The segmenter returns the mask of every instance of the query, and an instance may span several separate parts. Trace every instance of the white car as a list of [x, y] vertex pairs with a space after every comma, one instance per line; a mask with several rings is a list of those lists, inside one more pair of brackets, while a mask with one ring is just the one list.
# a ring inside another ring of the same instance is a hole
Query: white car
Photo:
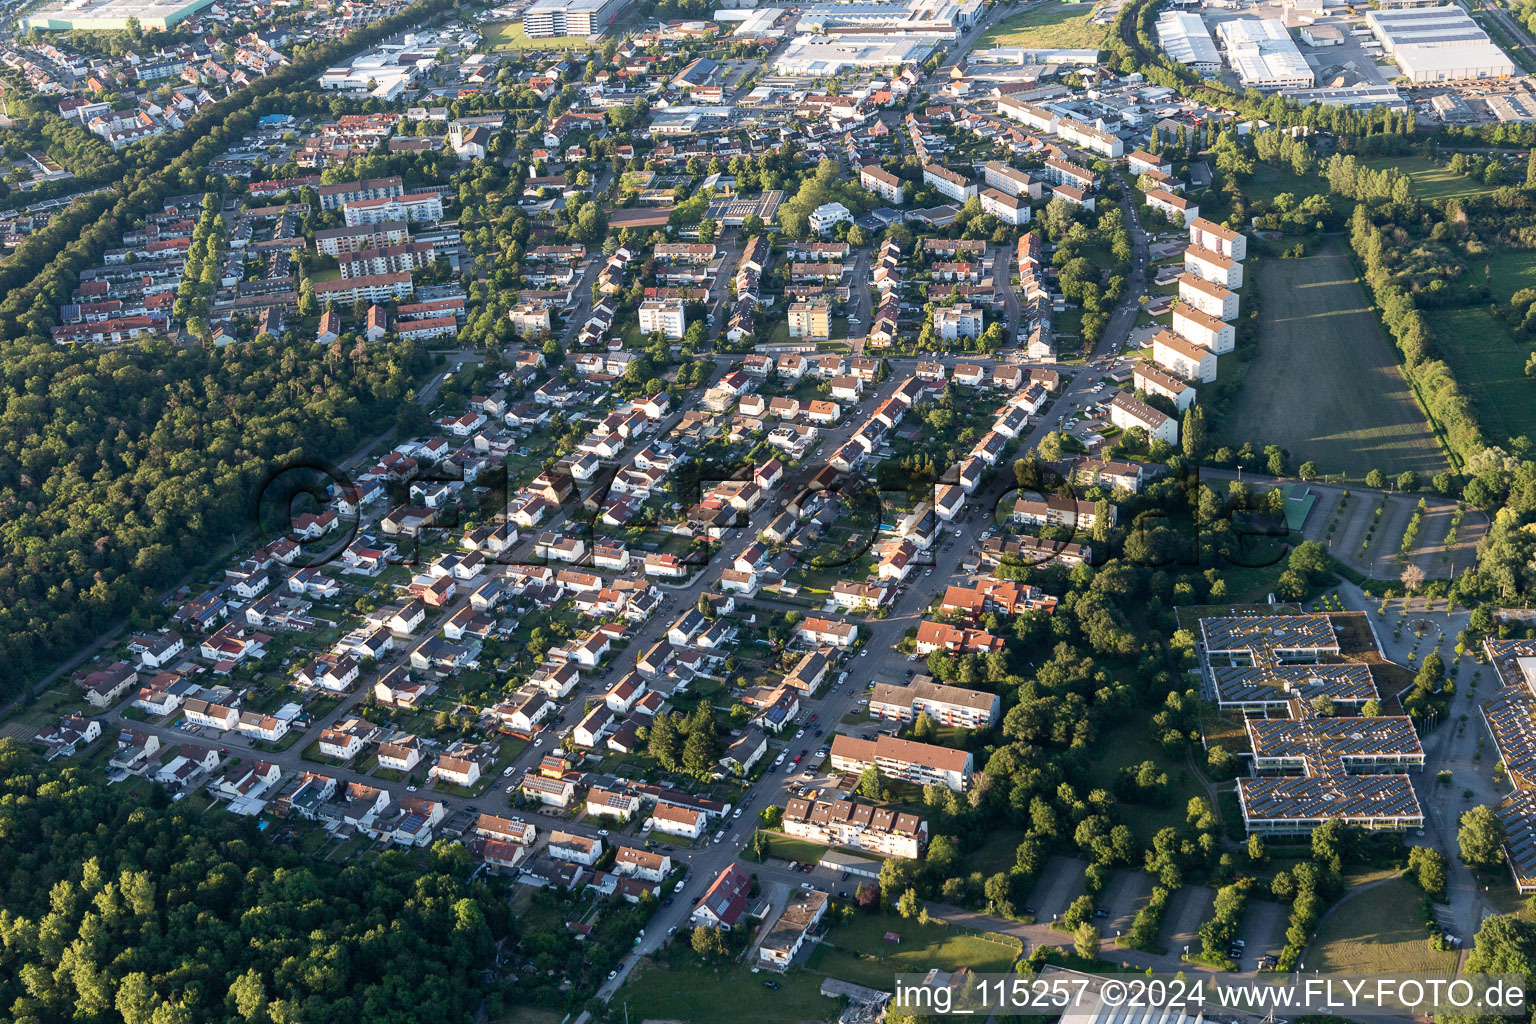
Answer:
[[781, 752], [775, 760], [774, 765], [777, 766], [781, 764], [785, 761], [788, 752]]
[[732, 815], [733, 818], [740, 818], [743, 812], [743, 808], [737, 807], [734, 811]]
[[804, 736], [804, 731], [806, 731], [802, 728], [797, 731], [795, 735], [796, 739], [800, 738]]

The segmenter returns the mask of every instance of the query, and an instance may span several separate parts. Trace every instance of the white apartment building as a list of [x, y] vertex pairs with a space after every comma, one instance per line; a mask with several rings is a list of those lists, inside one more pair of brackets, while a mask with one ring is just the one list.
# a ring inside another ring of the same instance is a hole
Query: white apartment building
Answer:
[[1153, 360], [1159, 366], [1182, 378], [1199, 382], [1211, 382], [1217, 378], [1217, 357], [1215, 353], [1192, 342], [1168, 330], [1162, 330], [1155, 335], [1153, 341]]
[[666, 338], [676, 340], [683, 338], [686, 331], [685, 306], [681, 299], [677, 298], [643, 300], [639, 308], [639, 326], [642, 332], [647, 335], [659, 332]]
[[395, 221], [404, 221], [414, 223], [435, 223], [443, 219], [443, 207], [441, 198], [436, 192], [362, 200], [347, 203], [344, 209], [345, 224], [349, 227], [380, 224]]
[[1210, 316], [1225, 320], [1234, 320], [1239, 311], [1239, 297], [1237, 293], [1219, 284], [1207, 280], [1195, 274], [1187, 272], [1178, 277], [1179, 300]]
[[978, 194], [977, 185], [962, 175], [938, 164], [928, 163], [923, 166], [923, 180], [942, 195], [961, 203]]
[[1184, 267], [1186, 272], [1233, 290], [1241, 288], [1243, 284], [1243, 270], [1240, 262], [1198, 245], [1191, 245], [1184, 252]]
[[1176, 333], [1219, 355], [1231, 352], [1235, 346], [1235, 326], [1203, 312], [1183, 302], [1174, 302], [1172, 324]]
[[974, 770], [974, 758], [970, 752], [908, 740], [882, 734], [875, 741], [842, 735], [836, 736], [830, 750], [832, 767], [836, 770], [860, 773], [867, 767], [874, 766], [880, 775], [922, 785], [941, 784], [957, 792], [963, 792], [968, 786]]
[[1033, 213], [1026, 199], [1005, 193], [997, 188], [987, 188], [979, 194], [980, 205], [984, 213], [988, 213], [1013, 226], [1019, 226], [1030, 222]]
[[978, 307], [966, 303], [948, 307], [941, 307], [934, 310], [933, 317], [934, 332], [943, 340], [953, 342], [962, 337], [979, 338], [983, 329], [983, 314]]
[[1146, 205], [1162, 213], [1176, 226], [1185, 224], [1199, 216], [1199, 205], [1167, 190], [1159, 188], [1148, 191], [1145, 195]]
[[1008, 195], [1035, 200], [1042, 198], [1043, 190], [1043, 183], [1029, 173], [998, 161], [989, 161], [984, 166], [983, 171], [984, 181], [986, 185]]
[[904, 200], [903, 183], [901, 179], [876, 165], [871, 164], [860, 168], [860, 185], [879, 196], [886, 202], [892, 205], [901, 205]]
[[1133, 384], [1137, 390], [1149, 395], [1158, 395], [1167, 399], [1174, 403], [1176, 409], [1181, 412], [1194, 405], [1197, 397], [1195, 388], [1147, 363], [1138, 363], [1133, 369]]
[[825, 846], [864, 850], [884, 856], [914, 859], [921, 856], [928, 839], [927, 823], [908, 812], [899, 812], [889, 808], [847, 800], [824, 801], [793, 796], [786, 804], [781, 827], [786, 834]]
[[1178, 439], [1178, 421], [1123, 391], [1116, 394], [1109, 405], [1111, 422], [1124, 431], [1138, 427], [1145, 430], [1151, 439], [1164, 441], [1169, 444], [1176, 444]]
[[935, 683], [928, 677], [922, 676], [905, 685], [878, 683], [870, 696], [869, 711], [871, 717], [891, 721], [911, 722], [925, 712], [939, 724], [970, 729], [987, 729], [998, 721], [1000, 714], [1000, 698], [995, 694]]
[[1188, 223], [1190, 244], [1213, 251], [1226, 258], [1240, 262], [1246, 258], [1246, 238], [1243, 234], [1211, 221], [1197, 217]]

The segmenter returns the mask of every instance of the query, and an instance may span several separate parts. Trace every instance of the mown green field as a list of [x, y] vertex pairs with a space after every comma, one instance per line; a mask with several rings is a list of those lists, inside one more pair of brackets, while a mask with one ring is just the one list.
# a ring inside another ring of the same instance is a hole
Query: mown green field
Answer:
[[1394, 156], [1363, 161], [1365, 165], [1374, 169], [1394, 168], [1407, 174], [1412, 181], [1416, 195], [1421, 199], [1437, 199], [1488, 194], [1495, 190], [1495, 186], [1488, 185], [1463, 175], [1454, 173], [1422, 156]]
[[1350, 896], [1340, 903], [1321, 925], [1305, 957], [1309, 967], [1320, 973], [1433, 975], [1455, 970], [1457, 954], [1429, 950], [1427, 932], [1420, 914], [1421, 896], [1413, 885], [1401, 877]]
[[1085, 49], [1101, 47], [1109, 30], [1108, 26], [1089, 24], [1092, 6], [1051, 3], [1029, 9], [1007, 18], [984, 34], [976, 48], [1005, 47]]
[[[1515, 338], [1508, 323], [1492, 315], [1486, 306], [1427, 310], [1425, 315], [1436, 336], [1436, 352], [1446, 361], [1471, 403], [1491, 443], [1502, 444], [1508, 437], [1536, 436], [1536, 384], [1524, 375], [1524, 366], [1536, 343]], [[1488, 282], [1496, 302], [1507, 302], [1517, 290], [1536, 287], [1536, 252], [1504, 252], [1469, 266], [1469, 272], [1481, 280], [1486, 266]]]
[[530, 39], [526, 36], [521, 22], [509, 21], [488, 24], [483, 27], [483, 34], [491, 52], [504, 52], [516, 49], [584, 49], [588, 47], [586, 37], [566, 36]]
[[1340, 242], [1332, 239], [1318, 254], [1299, 260], [1269, 260], [1249, 272], [1258, 282], [1245, 284], [1245, 294], [1257, 286], [1262, 299], [1258, 357], [1251, 363], [1238, 396], [1222, 427], [1220, 443], [1236, 446], [1246, 441], [1279, 445], [1289, 451], [1292, 465], [1314, 460], [1322, 471], [1361, 477], [1375, 467], [1391, 475], [1411, 468], [1425, 478], [1447, 467], [1445, 459], [1403, 376], [1390, 343], [1381, 328]]

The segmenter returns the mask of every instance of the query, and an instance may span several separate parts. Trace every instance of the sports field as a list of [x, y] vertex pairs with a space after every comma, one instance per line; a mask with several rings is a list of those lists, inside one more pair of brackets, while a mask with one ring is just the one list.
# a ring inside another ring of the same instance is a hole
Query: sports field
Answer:
[[984, 34], [976, 48], [1007, 47], [1084, 49], [1102, 47], [1110, 26], [1089, 24], [1089, 20], [1094, 9], [1092, 5], [1048, 2], [1006, 18]]
[[586, 37], [567, 36], [530, 39], [526, 36], [521, 21], [487, 23], [483, 28], [483, 34], [491, 52], [505, 52], [518, 49], [545, 50], [570, 49], [585, 49], [589, 46]]
[[1316, 255], [1299, 260], [1268, 260], [1250, 274], [1261, 293], [1260, 353], [1249, 368], [1234, 406], [1225, 419], [1221, 443], [1236, 446], [1245, 441], [1279, 445], [1291, 452], [1291, 466], [1314, 460], [1322, 471], [1362, 476], [1375, 467], [1390, 475], [1411, 469], [1426, 477], [1447, 467], [1444, 457], [1401, 372], [1392, 349], [1339, 242], [1335, 238]]
[[[1428, 309], [1425, 316], [1434, 333], [1436, 353], [1446, 362], [1470, 402], [1490, 444], [1503, 444], [1508, 437], [1536, 436], [1536, 383], [1525, 376], [1524, 366], [1534, 347], [1529, 340], [1516, 340], [1507, 322], [1492, 315], [1486, 306]], [[1481, 280], [1484, 262], [1489, 269], [1489, 282], [1495, 302], [1508, 302], [1515, 291], [1536, 286], [1536, 252], [1506, 252], [1469, 266], [1475, 277]]]

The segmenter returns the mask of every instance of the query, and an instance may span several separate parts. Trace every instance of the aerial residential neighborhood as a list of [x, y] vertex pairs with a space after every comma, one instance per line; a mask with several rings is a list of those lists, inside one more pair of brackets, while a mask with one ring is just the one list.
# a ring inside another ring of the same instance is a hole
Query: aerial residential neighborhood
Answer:
[[[312, 1020], [880, 1022], [936, 1019], [939, 1008], [1013, 1019], [974, 979], [1081, 980], [1091, 997], [1054, 1017], [1120, 1024], [1105, 978], [1128, 973], [1299, 985], [1302, 977], [1519, 974], [1536, 939], [1526, 895], [1536, 892], [1536, 417], [1536, 14], [1520, 5], [1392, 0], [941, 0], [793, 4], [784, 0], [150, 4], [96, 0], [13, 6], [0, 29], [0, 337], [0, 656], [5, 1015], [21, 1021]], [[1265, 1024], [1249, 1007], [1140, 1009], [1131, 1024]], [[1401, 1024], [1434, 1015], [1373, 1007]]]

